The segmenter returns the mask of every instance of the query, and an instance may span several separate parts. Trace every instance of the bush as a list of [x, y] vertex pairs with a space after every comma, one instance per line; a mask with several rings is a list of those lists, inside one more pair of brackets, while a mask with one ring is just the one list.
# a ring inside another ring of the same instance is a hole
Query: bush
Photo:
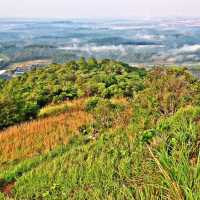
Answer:
[[98, 97], [93, 97], [89, 99], [86, 103], [85, 109], [88, 113], [89, 112], [95, 109], [95, 108], [100, 100], [100, 98]]
[[159, 133], [158, 132], [156, 129], [149, 129], [151, 130], [147, 130], [143, 132], [142, 137], [142, 142], [145, 143], [149, 143], [153, 138], [155, 136]]
[[37, 115], [38, 109], [38, 107], [36, 103], [31, 101], [25, 102], [22, 100], [17, 99], [13, 99], [9, 97], [0, 99], [0, 129], [23, 121], [32, 119], [33, 118]]

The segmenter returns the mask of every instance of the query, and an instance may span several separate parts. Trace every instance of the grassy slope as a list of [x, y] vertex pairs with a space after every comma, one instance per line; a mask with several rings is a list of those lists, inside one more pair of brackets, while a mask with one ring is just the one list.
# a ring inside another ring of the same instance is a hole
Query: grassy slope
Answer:
[[[200, 200], [200, 159], [199, 155], [200, 141], [200, 108], [188, 99], [182, 98], [190, 95], [192, 91], [188, 79], [169, 70], [169, 75], [165, 74], [166, 79], [159, 78], [154, 80], [152, 90], [148, 88], [138, 94], [133, 103], [121, 98], [112, 101], [124, 105], [125, 109], [116, 114], [108, 111], [105, 103], [101, 105], [100, 109], [93, 113], [85, 112], [85, 105], [83, 100], [68, 103], [69, 109], [66, 114], [45, 118], [5, 130], [4, 134], [0, 136], [1, 156], [1, 167], [0, 180], [6, 183], [14, 181], [15, 185], [12, 192], [12, 198], [19, 200], [48, 199], [60, 200], [65, 199], [176, 199]], [[86, 131], [81, 134], [74, 134], [81, 126], [95, 121], [101, 124], [111, 119], [107, 117], [112, 115], [112, 127], [99, 127], [100, 133], [95, 137]], [[176, 94], [176, 101], [167, 101], [171, 94]], [[39, 146], [49, 140], [53, 143], [52, 146]], [[22, 143], [22, 141], [29, 141], [30, 137], [33, 142]], [[130, 116], [135, 112], [133, 120]], [[61, 138], [56, 140], [60, 132]], [[9, 155], [8, 147], [12, 150]], [[180, 107], [175, 103], [180, 102]], [[23, 150], [20, 154], [19, 147]], [[80, 111], [84, 117], [80, 117]], [[32, 133], [27, 127], [31, 127]], [[38, 136], [42, 135], [42, 141]], [[28, 153], [31, 146], [31, 154]], [[100, 111], [100, 118], [97, 116]], [[38, 123], [43, 125], [38, 127]]]
[[[16, 178], [16, 184], [13, 192], [16, 199], [107, 199], [186, 199], [199, 199], [199, 176], [200, 162], [193, 157], [188, 158], [190, 150], [197, 148], [195, 142], [188, 148], [186, 143], [181, 139], [181, 144], [174, 145], [175, 150], [174, 155], [168, 156], [163, 148], [166, 144], [166, 135], [162, 134], [165, 130], [154, 138], [150, 145], [141, 145], [140, 141], [132, 134], [131, 127], [125, 131], [121, 129], [104, 133], [96, 140], [88, 140], [87, 136], [78, 136], [65, 145], [45, 155], [37, 157], [33, 159], [25, 161], [9, 169], [0, 176], [9, 181]], [[194, 120], [200, 117], [200, 108], [188, 108], [178, 112], [175, 116], [162, 122], [162, 125], [170, 124], [171, 129], [169, 135], [176, 129], [180, 133], [175, 136], [177, 141], [183, 137], [182, 133], [189, 131], [194, 135], [194, 142], [199, 130], [199, 125], [195, 122], [185, 120], [185, 114]]]
[[[200, 195], [199, 187], [200, 179], [199, 175], [200, 163], [197, 159], [199, 140], [198, 136], [199, 130], [199, 126], [200, 108], [188, 107], [177, 112], [174, 116], [162, 121], [155, 130], [159, 130], [159, 132], [147, 146], [142, 143], [142, 138], [132, 132], [132, 124], [125, 129], [120, 128], [107, 130], [96, 139], [91, 138], [87, 135], [79, 135], [71, 139], [67, 145], [63, 145], [48, 153], [37, 156], [30, 159], [22, 160], [19, 164], [10, 166], [0, 174], [1, 178], [8, 182], [14, 180], [16, 181], [13, 196], [17, 199], [23, 200], [34, 199], [161, 199], [186, 199], [199, 199]], [[168, 155], [165, 148], [168, 136], [172, 137], [174, 151], [172, 155]], [[192, 137], [189, 143], [184, 139], [185, 133], [190, 133]]]
[[9, 128], [1, 132], [0, 137], [0, 168], [6, 167], [10, 164], [17, 162], [22, 159], [34, 156], [39, 155], [53, 149], [58, 145], [67, 144], [70, 137], [78, 132], [78, 129], [81, 125], [86, 124], [92, 121], [92, 116], [84, 111], [84, 99], [80, 99], [69, 102], [64, 102], [68, 107], [68, 112], [64, 113], [57, 116], [49, 117], [43, 119], [39, 119], [32, 122], [28, 122], [20, 125]]
[[[73, 136], [78, 130], [78, 128], [93, 121], [91, 114], [84, 112], [86, 98], [80, 100], [70, 101], [65, 103], [68, 107], [67, 113], [61, 114], [57, 116], [53, 117], [49, 117], [41, 119], [10, 128], [2, 132], [0, 140], [1, 148], [1, 179], [8, 183], [17, 179], [35, 168], [42, 165], [49, 164], [53, 160], [58, 158], [65, 153], [67, 153], [69, 147], [65, 145], [72, 141]], [[124, 126], [131, 113], [131, 109], [127, 107], [114, 121], [113, 125], [116, 129]], [[115, 103], [119, 103], [122, 105], [128, 106], [128, 103], [125, 99], [113, 99], [112, 101]], [[85, 136], [83, 143], [84, 143], [94, 139], [90, 136]], [[68, 145], [70, 146], [74, 146], [73, 142]], [[47, 106], [47, 109], [55, 106]], [[56, 148], [57, 146], [58, 150], [50, 151]], [[29, 196], [24, 199], [29, 199]], [[15, 138], [12, 141], [11, 138]], [[20, 200], [22, 197], [19, 197]], [[47, 152], [51, 151], [50, 153]]]

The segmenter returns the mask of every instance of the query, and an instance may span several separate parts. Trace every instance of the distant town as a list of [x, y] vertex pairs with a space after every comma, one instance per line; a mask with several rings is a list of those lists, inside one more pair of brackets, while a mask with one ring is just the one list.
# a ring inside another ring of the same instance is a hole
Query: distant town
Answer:
[[40, 67], [42, 67], [51, 63], [51, 60], [34, 60], [30, 61], [18, 63], [13, 64], [8, 67], [8, 68], [0, 70], [0, 78], [7, 79], [9, 79], [13, 77], [21, 75], [27, 72], [37, 68]]

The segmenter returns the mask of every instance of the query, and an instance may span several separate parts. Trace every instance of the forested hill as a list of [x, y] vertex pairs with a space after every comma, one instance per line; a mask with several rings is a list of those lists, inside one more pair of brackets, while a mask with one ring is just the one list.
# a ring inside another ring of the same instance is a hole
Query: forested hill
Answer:
[[158, 67], [148, 71], [144, 69], [131, 67], [127, 64], [112, 60], [104, 60], [98, 61], [93, 58], [86, 60], [82, 58], [78, 61], [74, 61], [64, 64], [52, 64], [44, 68], [37, 69], [7, 81], [0, 80], [0, 200], [30, 200], [101, 199], [162, 199], [196, 200], [200, 199], [200, 113], [200, 81], [192, 76], [185, 68], [164, 68]]
[[1, 84], [0, 99], [0, 127], [2, 128], [13, 124], [19, 122], [35, 118], [40, 108], [50, 103], [57, 103], [66, 100], [70, 100], [83, 97], [96, 96], [104, 98], [108, 98], [120, 96], [133, 97], [134, 93], [144, 88], [143, 87], [142, 79], [146, 75], [146, 71], [143, 69], [132, 68], [128, 65], [123, 63], [110, 60], [105, 60], [98, 62], [92, 58], [86, 61], [83, 57], [77, 62], [72, 62], [62, 65], [54, 64], [42, 69], [37, 69], [23, 75]]

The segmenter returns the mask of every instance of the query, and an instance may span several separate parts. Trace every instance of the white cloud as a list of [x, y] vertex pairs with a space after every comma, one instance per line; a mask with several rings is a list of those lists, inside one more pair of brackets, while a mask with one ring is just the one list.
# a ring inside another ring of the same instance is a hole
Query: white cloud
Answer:
[[98, 52], [113, 51], [119, 51], [123, 52], [125, 51], [125, 47], [124, 47], [121, 45], [116, 45], [118, 46], [113, 45], [105, 46], [107, 45], [101, 46], [96, 46], [86, 45], [82, 46], [76, 45], [71, 46], [61, 47], [60, 49], [72, 51], [79, 51], [94, 52]]
[[200, 45], [198, 44], [194, 45], [185, 45], [182, 47], [178, 49], [177, 50], [178, 53], [194, 53], [200, 50]]
[[0, 75], [4, 74], [6, 71], [7, 70], [0, 70]]

